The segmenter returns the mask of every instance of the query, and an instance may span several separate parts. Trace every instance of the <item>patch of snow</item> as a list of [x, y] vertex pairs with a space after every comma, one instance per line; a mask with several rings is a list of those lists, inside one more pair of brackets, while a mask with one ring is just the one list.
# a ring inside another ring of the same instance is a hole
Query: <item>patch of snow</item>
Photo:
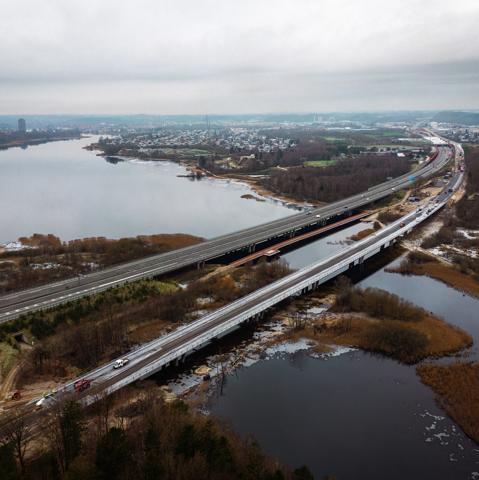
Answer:
[[62, 265], [55, 263], [45, 263], [43, 264], [31, 264], [30, 267], [34, 269], [41, 269], [39, 268], [47, 269], [54, 268], [58, 268]]
[[445, 438], [451, 436], [446, 433], [442, 432], [444, 433], [434, 434], [435, 438], [436, 437], [441, 441], [441, 445], [447, 445], [450, 443], [444, 441], [443, 437]]
[[465, 238], [470, 239], [476, 239], [479, 235], [479, 230], [473, 230], [457, 229], [457, 233], [458, 233], [464, 236]]
[[17, 242], [10, 242], [0, 245], [0, 246], [4, 248], [8, 251], [19, 251], [24, 249], [31, 248], [31, 247], [24, 245], [19, 241], [15, 241]]
[[324, 353], [319, 354], [314, 352], [308, 354], [312, 357], [315, 358], [321, 358], [325, 360], [329, 358], [335, 357], [357, 350], [356, 348], [340, 346], [332, 345], [326, 345], [331, 348], [331, 351]]
[[423, 414], [420, 414], [423, 418], [427, 416], [429, 416], [436, 420], [437, 421], [441, 421], [445, 419], [447, 417], [437, 416], [431, 414], [426, 410], [427, 411]]

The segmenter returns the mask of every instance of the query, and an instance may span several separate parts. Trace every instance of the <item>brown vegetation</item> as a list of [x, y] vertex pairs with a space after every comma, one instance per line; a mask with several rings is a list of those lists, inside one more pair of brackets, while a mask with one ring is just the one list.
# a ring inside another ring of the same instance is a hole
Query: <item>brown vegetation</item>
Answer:
[[380, 222], [386, 225], [395, 221], [399, 219], [402, 215], [398, 213], [388, 212], [382, 212], [378, 214], [377, 219]]
[[479, 443], [479, 365], [468, 362], [458, 362], [450, 365], [432, 365], [428, 364], [416, 366], [416, 370], [420, 377], [422, 382], [434, 390], [436, 394], [436, 401], [440, 407], [444, 409], [449, 416], [457, 422], [466, 433], [475, 441]]
[[[386, 354], [405, 363], [413, 363], [427, 357], [438, 357], [451, 354], [473, 344], [472, 337], [461, 329], [448, 324], [441, 319], [429, 314], [421, 308], [414, 305], [410, 302], [383, 290], [369, 288], [365, 290], [355, 287], [344, 277], [340, 277], [336, 284], [337, 292], [336, 296], [335, 309], [345, 312], [364, 312], [367, 316], [379, 319], [374, 321], [363, 318], [357, 318], [349, 314], [345, 323], [343, 314], [341, 322], [332, 329], [326, 329], [325, 336], [330, 341], [342, 344], [352, 344], [364, 349]], [[337, 333], [339, 328], [341, 335], [340, 341], [332, 340]], [[316, 330], [321, 332], [325, 330], [317, 326]]]
[[26, 287], [38, 283], [87, 272], [91, 270], [90, 263], [103, 267], [163, 252], [202, 241], [202, 238], [184, 234], [165, 234], [146, 236], [139, 236], [135, 238], [125, 238], [118, 240], [109, 240], [103, 237], [75, 240], [62, 243], [59, 238], [51, 234], [47, 235], [34, 234], [31, 238], [23, 237], [19, 239], [23, 244], [32, 247], [19, 252], [4, 252], [0, 254], [0, 260], [14, 261], [11, 263], [2, 263], [0, 270], [0, 292]]
[[371, 235], [375, 232], [375, 231], [374, 227], [373, 229], [366, 229], [357, 233], [358, 234], [353, 235], [350, 237], [349, 238], [353, 241], [359, 241]]

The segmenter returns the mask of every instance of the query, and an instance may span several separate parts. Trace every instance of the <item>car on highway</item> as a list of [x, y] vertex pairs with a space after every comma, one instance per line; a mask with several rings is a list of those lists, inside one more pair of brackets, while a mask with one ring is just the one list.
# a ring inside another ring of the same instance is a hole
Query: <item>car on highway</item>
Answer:
[[90, 380], [79, 380], [74, 383], [74, 390], [80, 392], [90, 387]]
[[315, 216], [318, 218], [319, 218], [322, 216], [319, 214]]
[[116, 369], [120, 368], [129, 363], [129, 359], [121, 359], [114, 362], [113, 368]]

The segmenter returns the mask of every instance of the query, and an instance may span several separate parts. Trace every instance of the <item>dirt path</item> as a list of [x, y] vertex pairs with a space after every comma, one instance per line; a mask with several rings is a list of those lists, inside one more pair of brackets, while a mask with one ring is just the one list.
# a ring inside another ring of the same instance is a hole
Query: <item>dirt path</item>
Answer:
[[21, 366], [22, 365], [18, 364], [11, 369], [0, 388], [0, 400], [6, 397], [11, 390], [14, 383], [15, 377]]

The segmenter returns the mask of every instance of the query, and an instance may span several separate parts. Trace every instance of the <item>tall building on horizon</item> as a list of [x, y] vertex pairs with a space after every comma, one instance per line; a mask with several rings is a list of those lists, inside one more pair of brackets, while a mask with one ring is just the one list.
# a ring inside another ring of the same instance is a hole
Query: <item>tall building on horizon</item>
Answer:
[[21, 118], [19, 118], [18, 121], [18, 130], [24, 132], [26, 132], [26, 124], [25, 119]]

